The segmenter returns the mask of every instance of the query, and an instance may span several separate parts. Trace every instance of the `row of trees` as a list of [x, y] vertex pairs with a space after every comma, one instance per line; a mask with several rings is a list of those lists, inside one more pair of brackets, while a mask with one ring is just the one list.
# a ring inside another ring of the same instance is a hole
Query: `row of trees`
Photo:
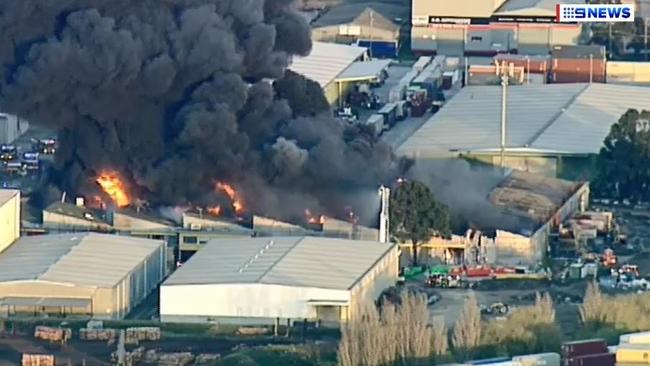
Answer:
[[538, 295], [534, 305], [515, 309], [506, 320], [482, 321], [478, 301], [473, 293], [468, 297], [452, 330], [448, 330], [443, 319], [437, 318], [432, 321], [424, 296], [403, 294], [400, 306], [385, 305], [379, 309], [372, 305], [363, 306], [359, 310], [357, 318], [343, 327], [339, 351], [339, 362], [343, 366], [429, 365], [432, 361], [443, 361], [453, 357], [459, 360], [467, 360], [479, 355], [487, 357], [495, 356], [500, 353], [509, 354], [538, 352], [559, 347], [560, 337], [559, 329], [555, 323], [555, 312], [551, 298], [547, 295]]

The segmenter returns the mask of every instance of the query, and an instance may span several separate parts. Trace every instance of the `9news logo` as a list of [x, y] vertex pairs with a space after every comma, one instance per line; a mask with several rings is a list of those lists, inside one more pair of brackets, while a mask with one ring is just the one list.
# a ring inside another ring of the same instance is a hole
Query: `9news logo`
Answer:
[[621, 4], [617, 5], [607, 4], [609, 5], [581, 4], [556, 4], [556, 22], [569, 22], [573, 23], [578, 22], [634, 22], [634, 5], [625, 5]]

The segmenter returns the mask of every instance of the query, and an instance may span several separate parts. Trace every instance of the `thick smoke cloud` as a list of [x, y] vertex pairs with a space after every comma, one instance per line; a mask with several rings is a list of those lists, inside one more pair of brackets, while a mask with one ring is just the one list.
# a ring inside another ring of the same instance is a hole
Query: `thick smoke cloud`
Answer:
[[447, 160], [441, 160], [431, 161], [419, 161], [409, 170], [408, 177], [420, 181], [429, 186], [436, 198], [448, 206], [452, 215], [452, 223], [455, 231], [462, 234], [464, 230], [470, 227], [483, 230], [492, 230], [496, 228], [522, 233], [532, 228], [530, 220], [510, 214], [506, 214], [502, 209], [490, 202], [489, 197], [490, 192], [500, 184], [509, 172], [489, 166], [472, 166], [467, 161], [459, 159]]
[[[325, 115], [322, 92], [315, 91], [313, 82], [295, 77], [275, 88], [265, 79], [282, 78], [292, 56], [310, 53], [310, 30], [304, 19], [291, 10], [291, 0], [5, 0], [0, 2], [0, 106], [5, 110], [59, 131], [60, 145], [55, 168], [56, 185], [71, 193], [85, 193], [96, 188], [92, 179], [103, 169], [114, 169], [123, 175], [133, 193], [155, 205], [209, 204], [219, 199], [212, 191], [216, 179], [230, 182], [242, 190], [245, 203], [253, 212], [293, 219], [302, 216], [304, 208], [341, 216], [349, 193], [366, 192], [395, 176], [401, 167], [389, 148]], [[314, 107], [303, 105], [317, 100]]]

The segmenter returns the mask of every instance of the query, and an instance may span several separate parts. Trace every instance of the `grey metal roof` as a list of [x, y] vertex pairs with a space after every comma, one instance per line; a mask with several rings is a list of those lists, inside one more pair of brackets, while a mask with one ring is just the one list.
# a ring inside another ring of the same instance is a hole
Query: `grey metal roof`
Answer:
[[162, 241], [104, 234], [92, 233], [82, 234], [65, 234], [34, 236], [21, 238], [6, 250], [0, 254], [0, 282], [19, 281], [28, 281], [33, 280], [96, 287], [111, 287], [115, 285], [136, 267], [146, 258], [163, 245]]
[[202, 248], [186, 263], [165, 281], [164, 285], [203, 284], [222, 284], [259, 283], [292, 286], [337, 289], [349, 289], [380, 259], [393, 248], [393, 244], [370, 241], [360, 241], [306, 236], [308, 237], [283, 237], [236, 239], [216, 239], [211, 241]]
[[336, 78], [337, 81], [368, 79], [376, 78], [381, 74], [382, 70], [386, 70], [393, 60], [383, 59], [385, 60], [358, 61], [353, 63]]
[[[508, 148], [520, 154], [542, 155], [547, 154], [597, 154], [610, 128], [628, 108], [650, 109], [650, 88], [633, 86], [594, 83], [590, 84], [552, 84], [513, 86], [508, 89], [507, 133], [506, 138]], [[501, 86], [475, 86], [464, 88], [398, 148], [398, 153], [406, 156], [433, 157], [465, 152], [498, 152], [500, 142]]]
[[329, 84], [349, 66], [366, 52], [366, 48], [355, 46], [331, 43], [319, 42], [313, 42], [313, 46], [310, 54], [305, 57], [295, 57], [288, 68], [291, 70], [317, 82], [323, 87]]
[[45, 209], [44, 211], [72, 217], [90, 222], [94, 222], [108, 224], [104, 217], [104, 214], [98, 210], [91, 209], [87, 207], [81, 207], [73, 204], [60, 202], [54, 202]]
[[6, 297], [1, 299], [0, 300], [0, 305], [9, 306], [30, 306], [61, 307], [84, 308], [90, 307], [91, 303], [91, 299], [79, 298], [63, 298], [41, 297]]
[[1, 207], [11, 199], [18, 195], [19, 195], [20, 191], [16, 190], [2, 189], [0, 189], [0, 207]]
[[373, 27], [380, 29], [393, 30], [399, 28], [399, 24], [410, 16], [408, 7], [401, 4], [396, 4], [372, 2], [368, 2], [354, 3], [346, 2], [335, 5], [314, 20], [312, 24], [313, 28], [336, 25], [341, 25], [353, 23], [358, 24], [369, 24], [368, 19], [362, 15], [370, 11], [374, 11], [373, 18]]

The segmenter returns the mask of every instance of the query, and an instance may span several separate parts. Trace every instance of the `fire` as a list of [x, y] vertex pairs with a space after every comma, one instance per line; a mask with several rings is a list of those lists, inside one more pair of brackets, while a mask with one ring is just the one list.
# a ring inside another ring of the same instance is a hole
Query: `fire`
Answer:
[[216, 216], [220, 216], [221, 214], [221, 206], [218, 205], [213, 207], [209, 207], [205, 210], [210, 214]]
[[125, 184], [119, 177], [118, 173], [111, 171], [104, 171], [97, 177], [96, 181], [107, 195], [111, 198], [114, 203], [119, 207], [124, 207], [128, 206], [131, 202], [130, 198], [127, 193]]
[[309, 209], [305, 209], [305, 215], [309, 224], [324, 224], [325, 220], [325, 216], [323, 215], [318, 216], [312, 215], [311, 211]]
[[240, 214], [243, 212], [244, 208], [243, 202], [240, 196], [233, 186], [229, 184], [221, 182], [216, 182], [216, 189], [223, 192], [231, 199], [233, 208], [234, 208], [236, 214]]

